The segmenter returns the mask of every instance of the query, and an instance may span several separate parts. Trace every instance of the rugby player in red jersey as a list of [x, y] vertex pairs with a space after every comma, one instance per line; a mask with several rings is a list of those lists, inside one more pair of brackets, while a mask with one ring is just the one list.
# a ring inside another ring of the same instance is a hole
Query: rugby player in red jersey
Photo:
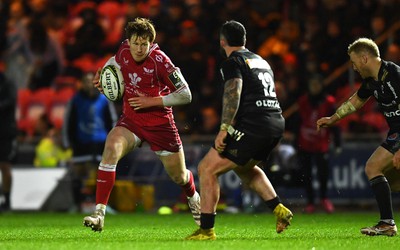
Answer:
[[[181, 187], [188, 198], [188, 204], [196, 223], [199, 223], [200, 215], [200, 197], [196, 190], [192, 172], [186, 169], [184, 153], [181, 140], [173, 118], [172, 106], [188, 104], [192, 98], [189, 87], [180, 71], [154, 41], [156, 36], [156, 31], [150, 20], [143, 18], [136, 18], [133, 22], [129, 22], [125, 28], [127, 40], [123, 41], [115, 55], [109, 59], [106, 65], [112, 64], [119, 68], [122, 72], [125, 84], [125, 92], [123, 98], [123, 107], [122, 114], [116, 125], [109, 133], [107, 137], [101, 161], [98, 167], [96, 193], [96, 209], [92, 215], [84, 217], [83, 223], [95, 231], [102, 231], [104, 224], [104, 218], [109, 197], [115, 181], [116, 167], [119, 160], [129, 152], [140, 147], [143, 142], [147, 142], [163, 164], [166, 171], [172, 180]], [[94, 86], [103, 92], [99, 81], [99, 69], [93, 80]]]

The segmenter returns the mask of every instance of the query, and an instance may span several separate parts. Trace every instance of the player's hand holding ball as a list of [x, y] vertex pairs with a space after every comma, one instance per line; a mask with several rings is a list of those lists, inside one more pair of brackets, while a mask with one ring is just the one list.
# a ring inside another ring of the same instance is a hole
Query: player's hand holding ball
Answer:
[[95, 88], [96, 88], [100, 91], [99, 92], [103, 93], [103, 91], [100, 81], [100, 76], [102, 68], [98, 68], [98, 70], [97, 70], [95, 75], [92, 81], [93, 84]]
[[[121, 99], [122, 99], [124, 92], [125, 87], [122, 73], [119, 68], [114, 65], [110, 64], [102, 68], [101, 72], [100, 73], [99, 86], [97, 86], [97, 87], [101, 93], [102, 92], [110, 101], [117, 101]], [[97, 72], [96, 74], [95, 78], [96, 80]]]

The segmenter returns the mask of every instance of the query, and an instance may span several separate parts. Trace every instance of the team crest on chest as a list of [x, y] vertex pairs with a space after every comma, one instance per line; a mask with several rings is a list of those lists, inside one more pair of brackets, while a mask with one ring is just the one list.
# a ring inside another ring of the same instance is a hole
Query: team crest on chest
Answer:
[[129, 73], [130, 83], [133, 86], [137, 88], [139, 88], [138, 84], [142, 79], [143, 78], [139, 77], [137, 73]]

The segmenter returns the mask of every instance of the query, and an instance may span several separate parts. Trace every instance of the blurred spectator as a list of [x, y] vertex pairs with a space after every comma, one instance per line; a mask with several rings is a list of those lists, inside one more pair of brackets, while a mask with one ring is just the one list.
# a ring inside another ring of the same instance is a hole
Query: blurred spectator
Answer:
[[31, 139], [35, 146], [35, 155], [33, 165], [36, 167], [53, 167], [64, 166], [71, 156], [72, 152], [71, 150], [67, 150], [62, 147], [60, 131], [54, 127], [54, 126], [51, 122], [47, 113], [43, 113], [36, 122], [33, 136]]
[[105, 55], [106, 51], [104, 50], [105, 46], [104, 46], [106, 39], [106, 34], [103, 28], [100, 24], [99, 17], [96, 10], [96, 5], [83, 6], [83, 8], [78, 12], [78, 16], [76, 21], [78, 26], [75, 32], [68, 42], [66, 46], [66, 56], [68, 60], [72, 61], [86, 54], [89, 54], [94, 56], [101, 57]]
[[[63, 143], [66, 148], [71, 148], [73, 151], [72, 165], [70, 171], [72, 182], [72, 191], [76, 210], [81, 210], [81, 205], [85, 200], [85, 195], [94, 195], [96, 172], [102, 153], [107, 134], [115, 124], [117, 117], [113, 103], [109, 102], [104, 95], [99, 92], [93, 85], [92, 81], [94, 74], [90, 72], [82, 74], [80, 81], [81, 89], [77, 92], [68, 105], [65, 116], [63, 131]], [[92, 186], [93, 190], [87, 190], [83, 192], [85, 186], [83, 182], [87, 180], [92, 181]]]
[[[368, 37], [374, 40], [375, 40], [381, 36], [387, 30], [387, 26], [386, 17], [385, 19], [386, 14], [376, 14], [370, 18], [370, 32], [368, 35]], [[382, 55], [385, 55], [388, 47], [391, 41], [391, 39], [389, 39], [381, 44], [380, 44], [379, 48], [381, 52]]]
[[31, 66], [28, 72], [29, 73], [28, 86], [31, 90], [36, 90], [40, 88], [49, 87], [53, 84], [55, 77], [62, 72], [64, 65], [64, 55], [59, 43], [48, 35], [46, 28], [42, 22], [32, 19], [28, 25], [28, 44], [29, 48], [28, 52], [28, 56]]
[[219, 132], [220, 128], [220, 115], [218, 111], [214, 107], [210, 106], [206, 106], [201, 108], [200, 112], [201, 116], [201, 124], [199, 133], [202, 134], [206, 134], [215, 135]]
[[172, 1], [165, 7], [166, 9], [166, 18], [167, 18], [166, 22], [162, 24], [163, 30], [171, 37], [175, 37], [179, 36], [180, 32], [180, 25], [183, 20], [184, 13], [183, 4], [179, 1]]
[[319, 117], [328, 115], [335, 111], [335, 101], [334, 97], [324, 93], [322, 82], [322, 77], [314, 75], [309, 78], [307, 83], [308, 87], [308, 93], [302, 96], [298, 101], [299, 112], [298, 113], [298, 129], [296, 142], [298, 158], [303, 174], [300, 178], [303, 182], [306, 190], [307, 204], [305, 211], [307, 213], [313, 213], [315, 210], [315, 194], [313, 186], [313, 167], [316, 166], [319, 185], [319, 191], [320, 203], [327, 213], [332, 213], [335, 208], [327, 196], [327, 187], [330, 170], [329, 163], [329, 154], [331, 131], [335, 137], [334, 143], [337, 150], [340, 151], [340, 136], [338, 132], [338, 128], [329, 130], [323, 130], [318, 132], [316, 129], [316, 122]]
[[199, 31], [196, 23], [191, 20], [186, 20], [181, 23], [180, 30], [180, 35], [177, 40], [171, 39], [175, 44], [179, 44], [179, 46], [170, 46], [171, 57], [175, 60], [177, 65], [181, 65], [181, 70], [185, 77], [187, 81], [191, 84], [190, 88], [193, 94], [199, 93], [200, 86], [204, 83], [207, 75], [208, 51], [208, 46], [206, 41]]
[[28, 79], [28, 70], [29, 64], [26, 49], [26, 26], [29, 19], [27, 16], [27, 7], [25, 6], [23, 1], [12, 1], [10, 4], [10, 14], [8, 18], [4, 15], [1, 15], [2, 21], [6, 23], [5, 30], [6, 39], [0, 39], [5, 53], [3, 55], [5, 65], [6, 63], [5, 75], [7, 79], [19, 88], [27, 87]]
[[67, 1], [61, 0], [54, 0], [49, 3], [49, 10], [43, 20], [44, 20], [45, 26], [47, 27], [47, 31], [50, 37], [58, 42], [62, 47], [63, 53], [64, 55], [64, 47], [68, 39], [69, 17], [69, 6]]
[[61, 141], [61, 135], [59, 130], [53, 127], [49, 129], [45, 137], [41, 138], [39, 142], [35, 148], [35, 156], [33, 164], [36, 167], [40, 167], [49, 168], [56, 167], [65, 166], [70, 159], [72, 155], [72, 150], [63, 148]]
[[[319, 56], [319, 60], [321, 65], [320, 68], [325, 75], [329, 75], [329, 73], [334, 71], [338, 67], [342, 65], [348, 61], [348, 56], [342, 51], [346, 51], [347, 47], [349, 43], [349, 39], [343, 30], [343, 24], [339, 20], [331, 19], [327, 23], [324, 29], [325, 31], [321, 38], [323, 41], [323, 45], [317, 53]], [[338, 78], [338, 84], [343, 84], [343, 82], [346, 82], [346, 79]]]
[[388, 47], [384, 56], [384, 60], [392, 61], [395, 63], [400, 65], [400, 45], [396, 43], [391, 43]]
[[105, 33], [105, 38], [104, 45], [107, 51], [115, 51], [118, 47], [121, 40], [120, 39], [123, 33], [123, 28], [125, 24], [125, 14], [123, 6], [124, 5], [117, 1], [102, 1], [97, 5], [97, 10], [99, 17], [99, 22]]
[[[228, 20], [235, 20], [241, 23], [246, 24], [251, 20], [249, 14], [248, 5], [245, 0], [227, 0], [222, 2], [224, 2], [224, 6], [220, 9], [219, 14], [219, 22], [220, 24]], [[218, 42], [218, 40], [220, 38], [216, 38]], [[252, 26], [250, 25], [245, 25], [248, 26]], [[217, 26], [219, 25], [214, 25]]]
[[257, 51], [259, 55], [264, 58], [268, 58], [274, 56], [283, 57], [291, 51], [291, 45], [298, 39], [299, 35], [299, 28], [297, 24], [288, 20], [286, 20], [281, 22], [278, 28], [274, 34], [266, 39], [260, 46]]

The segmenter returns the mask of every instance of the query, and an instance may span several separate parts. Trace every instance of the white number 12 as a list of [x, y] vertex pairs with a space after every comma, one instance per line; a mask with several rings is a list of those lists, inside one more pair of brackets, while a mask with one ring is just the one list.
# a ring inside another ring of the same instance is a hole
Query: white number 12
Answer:
[[265, 96], [270, 97], [276, 97], [275, 86], [274, 87], [274, 82], [271, 75], [267, 72], [263, 73], [261, 71], [258, 75], [258, 77], [262, 82], [262, 83], [264, 86], [264, 90]]

